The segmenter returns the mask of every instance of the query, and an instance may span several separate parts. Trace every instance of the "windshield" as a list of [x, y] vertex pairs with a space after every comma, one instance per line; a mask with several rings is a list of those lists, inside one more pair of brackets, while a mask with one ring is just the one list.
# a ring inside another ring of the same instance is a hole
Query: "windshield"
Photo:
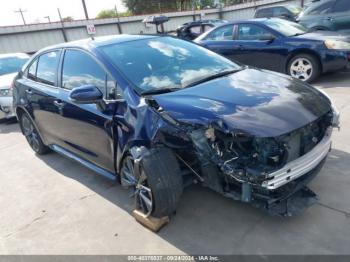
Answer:
[[301, 25], [296, 23], [281, 19], [268, 19], [262, 22], [264, 23], [264, 24], [273, 29], [277, 31], [285, 36], [291, 36], [304, 34], [308, 32], [308, 29]]
[[4, 58], [0, 58], [0, 76], [3, 75], [18, 72], [28, 59], [29, 58], [15, 57], [8, 57]]
[[224, 71], [234, 70], [238, 70], [240, 66], [206, 49], [189, 42], [169, 37], [158, 37], [109, 45], [100, 47], [102, 51], [109, 60], [133, 83], [140, 94], [169, 89], [180, 89], [199, 81]]

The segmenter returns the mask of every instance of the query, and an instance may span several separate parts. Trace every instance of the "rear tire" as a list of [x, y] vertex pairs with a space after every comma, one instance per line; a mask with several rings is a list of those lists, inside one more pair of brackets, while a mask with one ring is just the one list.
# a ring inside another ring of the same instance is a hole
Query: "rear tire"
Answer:
[[287, 73], [293, 77], [298, 79], [304, 82], [308, 82], [309, 83], [313, 81], [317, 78], [318, 78], [321, 72], [321, 68], [320, 64], [318, 60], [315, 56], [307, 54], [298, 54], [291, 58], [287, 66]]
[[31, 119], [26, 113], [22, 113], [19, 118], [20, 125], [23, 133], [27, 140], [33, 151], [39, 155], [43, 155], [48, 153], [50, 152], [50, 148], [45, 145], [42, 140], [34, 124]]
[[[134, 170], [138, 168], [133, 159], [134, 166], [132, 168], [129, 162], [132, 157], [129, 155], [124, 159], [121, 171], [121, 184], [125, 186], [129, 186], [133, 187], [135, 196], [135, 202], [136, 208], [141, 210], [146, 216], [161, 217], [172, 215], [175, 211], [183, 190], [183, 183], [179, 165], [174, 154], [170, 149], [164, 148], [156, 148], [150, 150], [150, 154], [145, 155], [142, 159], [139, 166], [139, 172]], [[147, 208], [143, 208], [146, 206], [141, 200], [146, 198], [147, 202], [151, 201], [153, 206]], [[129, 175], [132, 173], [133, 178]], [[141, 198], [139, 194], [143, 194]], [[137, 175], [139, 173], [139, 178]]]

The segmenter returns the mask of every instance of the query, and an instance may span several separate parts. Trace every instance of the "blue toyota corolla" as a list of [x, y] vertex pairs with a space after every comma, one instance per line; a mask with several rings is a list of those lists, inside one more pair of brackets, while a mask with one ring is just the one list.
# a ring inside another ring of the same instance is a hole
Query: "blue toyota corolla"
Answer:
[[44, 49], [35, 54], [16, 77], [14, 84], [14, 102], [21, 129], [32, 149], [39, 155], [54, 151], [72, 159], [106, 177], [120, 181], [122, 185], [132, 190], [136, 205], [144, 214], [159, 217], [170, 215], [174, 212], [184, 187], [198, 182], [227, 197], [253, 204], [274, 214], [289, 215], [303, 209], [313, 202], [315, 195], [306, 186], [321, 167], [331, 147], [332, 127], [339, 125], [339, 115], [331, 101], [326, 95], [309, 85], [285, 75], [241, 66], [198, 45], [171, 37], [122, 35], [62, 44]]
[[347, 69], [350, 62], [350, 36], [334, 32], [323, 31], [309, 32], [306, 28], [299, 24], [281, 19], [277, 18], [265, 18], [261, 19], [257, 19], [233, 22], [217, 27], [212, 30], [205, 33], [197, 38], [195, 42], [230, 59], [252, 66], [284, 73], [288, 74], [303, 81], [310, 82], [314, 80], [322, 73], [330, 72], [340, 70]]

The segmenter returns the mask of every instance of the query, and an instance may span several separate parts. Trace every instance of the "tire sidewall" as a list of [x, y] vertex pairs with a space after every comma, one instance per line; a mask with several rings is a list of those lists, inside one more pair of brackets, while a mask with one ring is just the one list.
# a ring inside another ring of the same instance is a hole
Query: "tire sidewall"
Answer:
[[291, 67], [294, 61], [301, 58], [307, 59], [311, 63], [312, 67], [312, 74], [308, 80], [304, 81], [300, 79], [298, 80], [305, 82], [310, 83], [314, 81], [320, 74], [320, 67], [319, 63], [316, 58], [312, 55], [306, 54], [298, 54], [300, 55], [296, 55], [291, 58], [288, 63], [287, 70], [288, 75], [291, 75]]

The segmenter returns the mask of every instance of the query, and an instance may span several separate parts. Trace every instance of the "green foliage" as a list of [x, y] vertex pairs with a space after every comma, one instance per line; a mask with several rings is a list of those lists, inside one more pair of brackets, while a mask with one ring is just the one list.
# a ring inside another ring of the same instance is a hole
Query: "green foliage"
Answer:
[[[117, 14], [115, 9], [105, 9], [107, 10], [102, 10], [97, 14], [96, 18], [113, 18], [117, 17]], [[118, 13], [119, 17], [129, 16], [132, 14], [129, 12], [121, 12], [123, 13]]]
[[74, 21], [74, 20], [72, 16], [69, 16], [62, 18], [62, 21], [65, 22], [69, 22]]
[[170, 12], [188, 10], [203, 8], [209, 6], [214, 6], [214, 0], [123, 0], [124, 5], [126, 6], [131, 13], [135, 15], [144, 14], [158, 13], [165, 12]]

